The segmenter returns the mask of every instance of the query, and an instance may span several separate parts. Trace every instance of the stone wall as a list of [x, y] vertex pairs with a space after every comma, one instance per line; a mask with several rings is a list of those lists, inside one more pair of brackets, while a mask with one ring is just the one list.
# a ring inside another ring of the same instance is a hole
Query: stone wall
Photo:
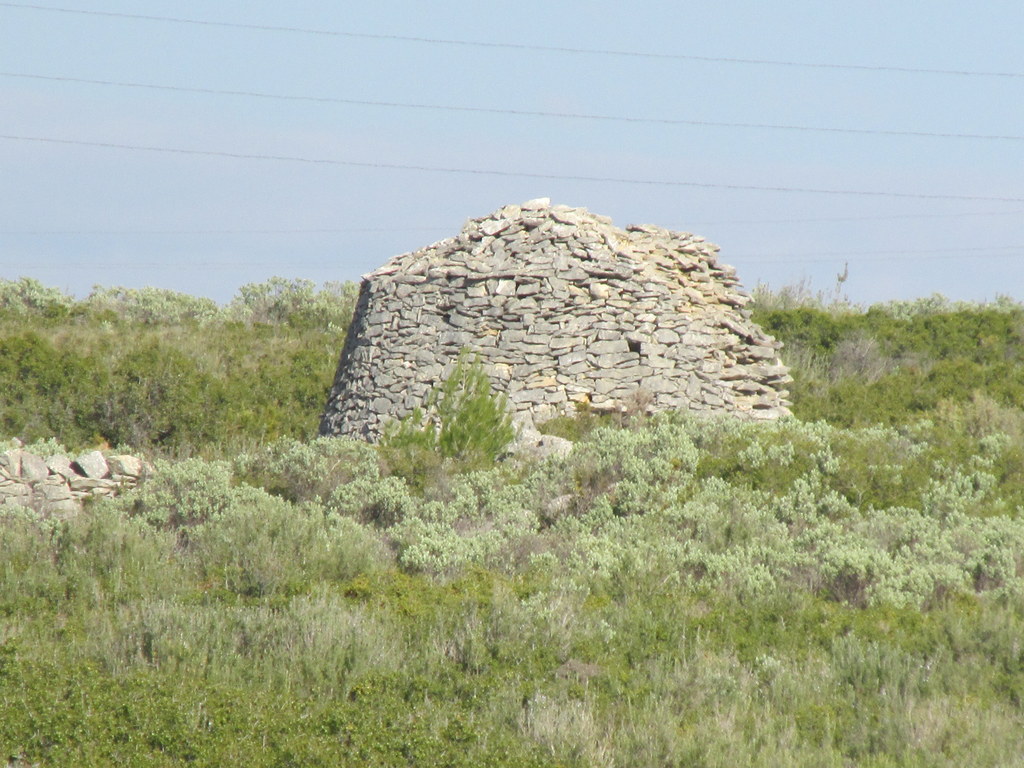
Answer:
[[517, 422], [539, 422], [582, 406], [597, 409], [683, 409], [705, 413], [728, 412], [746, 418], [774, 418], [788, 413], [784, 384], [791, 380], [777, 356], [781, 345], [751, 322], [733, 268], [718, 262], [718, 247], [695, 235], [647, 225], [617, 229], [608, 218], [541, 199], [504, 207], [485, 217], [470, 220], [457, 236], [397, 257], [364, 278], [356, 310], [320, 428], [321, 433], [377, 439], [386, 420], [401, 418], [423, 403], [432, 386], [442, 381], [463, 347], [481, 355], [495, 391], [507, 394]]
[[73, 457], [58, 454], [43, 457], [16, 447], [0, 453], [0, 513], [13, 507], [27, 507], [44, 517], [62, 517], [81, 511], [85, 499], [113, 495], [135, 486], [149, 470], [149, 466], [138, 457], [92, 451]]

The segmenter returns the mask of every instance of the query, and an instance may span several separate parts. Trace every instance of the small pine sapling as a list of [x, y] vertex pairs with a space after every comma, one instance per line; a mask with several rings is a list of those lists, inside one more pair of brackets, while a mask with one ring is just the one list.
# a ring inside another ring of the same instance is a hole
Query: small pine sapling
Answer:
[[514, 437], [514, 431], [505, 396], [493, 394], [484, 366], [477, 355], [471, 360], [469, 351], [463, 350], [446, 380], [432, 391], [423, 410], [419, 408], [385, 432], [383, 443], [386, 448], [408, 451], [430, 451], [468, 466], [481, 466], [494, 462]]

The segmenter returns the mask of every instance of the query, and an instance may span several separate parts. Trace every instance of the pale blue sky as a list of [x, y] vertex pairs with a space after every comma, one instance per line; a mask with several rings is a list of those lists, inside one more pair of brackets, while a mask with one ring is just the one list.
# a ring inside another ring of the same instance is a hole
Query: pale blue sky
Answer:
[[[717, 243], [748, 289], [763, 280], [776, 287], [804, 279], [825, 290], [849, 261], [848, 297], [861, 303], [942, 293], [955, 299], [990, 299], [1000, 293], [1024, 298], [1024, 4], [1013, 2], [679, 2], [341, 2], [53, 0], [55, 11], [19, 2], [0, 5], [0, 135], [0, 160], [0, 278], [28, 275], [82, 296], [93, 284], [164, 287], [227, 301], [240, 285], [277, 275], [321, 281], [356, 279], [394, 255], [456, 233], [466, 218], [540, 195], [614, 217], [615, 224], [651, 223], [700, 234]], [[708, 122], [1005, 137], [989, 139], [613, 121], [262, 98], [46, 80], [39, 76], [334, 99]], [[846, 195], [440, 172], [176, 154], [25, 140], [48, 139], [313, 159], [547, 175], [937, 196]], [[380, 38], [172, 22], [69, 12], [102, 12], [385, 36]], [[667, 54], [660, 58], [399, 40], [395, 37]], [[860, 69], [710, 61], [698, 57], [864, 66]], [[900, 69], [957, 70], [976, 74], [894, 71]]]

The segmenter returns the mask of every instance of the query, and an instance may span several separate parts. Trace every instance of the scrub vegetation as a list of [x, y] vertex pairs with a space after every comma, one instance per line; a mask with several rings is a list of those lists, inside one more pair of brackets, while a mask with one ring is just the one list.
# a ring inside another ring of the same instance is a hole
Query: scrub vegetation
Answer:
[[196, 453], [229, 455], [243, 447], [285, 436], [312, 436], [337, 364], [339, 340], [347, 329], [356, 300], [355, 284], [327, 284], [319, 289], [310, 281], [275, 278], [265, 283], [245, 285], [228, 305], [221, 308], [212, 301], [158, 289], [97, 288], [83, 301], [24, 277], [18, 281], [0, 281], [0, 434], [31, 440], [53, 437], [69, 445], [105, 443], [176, 456]]
[[783, 341], [793, 376], [794, 418], [764, 425], [672, 414], [610, 418], [587, 413], [548, 426], [576, 442], [571, 455], [543, 460], [492, 456], [506, 417], [486, 398], [468, 358], [434, 400], [436, 420], [409, 420], [384, 446], [313, 437], [354, 297], [354, 288], [278, 280], [246, 288], [227, 308], [166, 292], [99, 289], [81, 302], [26, 280], [0, 284], [0, 421], [7, 436], [80, 448], [118, 442], [153, 459], [153, 475], [135, 491], [96, 503], [68, 521], [0, 511], [0, 745], [12, 766], [775, 766], [1015, 766], [1024, 760], [1024, 308], [1006, 299], [989, 305], [953, 305], [939, 298], [863, 309], [794, 292], [758, 292], [755, 318]]

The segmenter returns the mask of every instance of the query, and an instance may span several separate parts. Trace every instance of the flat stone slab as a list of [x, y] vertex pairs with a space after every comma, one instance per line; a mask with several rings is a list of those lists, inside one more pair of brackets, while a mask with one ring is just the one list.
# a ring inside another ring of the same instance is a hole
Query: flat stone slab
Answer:
[[93, 489], [100, 488], [112, 489], [117, 487], [117, 483], [109, 479], [84, 477], [80, 477], [70, 481], [69, 485], [71, 490], [76, 491], [92, 491]]

